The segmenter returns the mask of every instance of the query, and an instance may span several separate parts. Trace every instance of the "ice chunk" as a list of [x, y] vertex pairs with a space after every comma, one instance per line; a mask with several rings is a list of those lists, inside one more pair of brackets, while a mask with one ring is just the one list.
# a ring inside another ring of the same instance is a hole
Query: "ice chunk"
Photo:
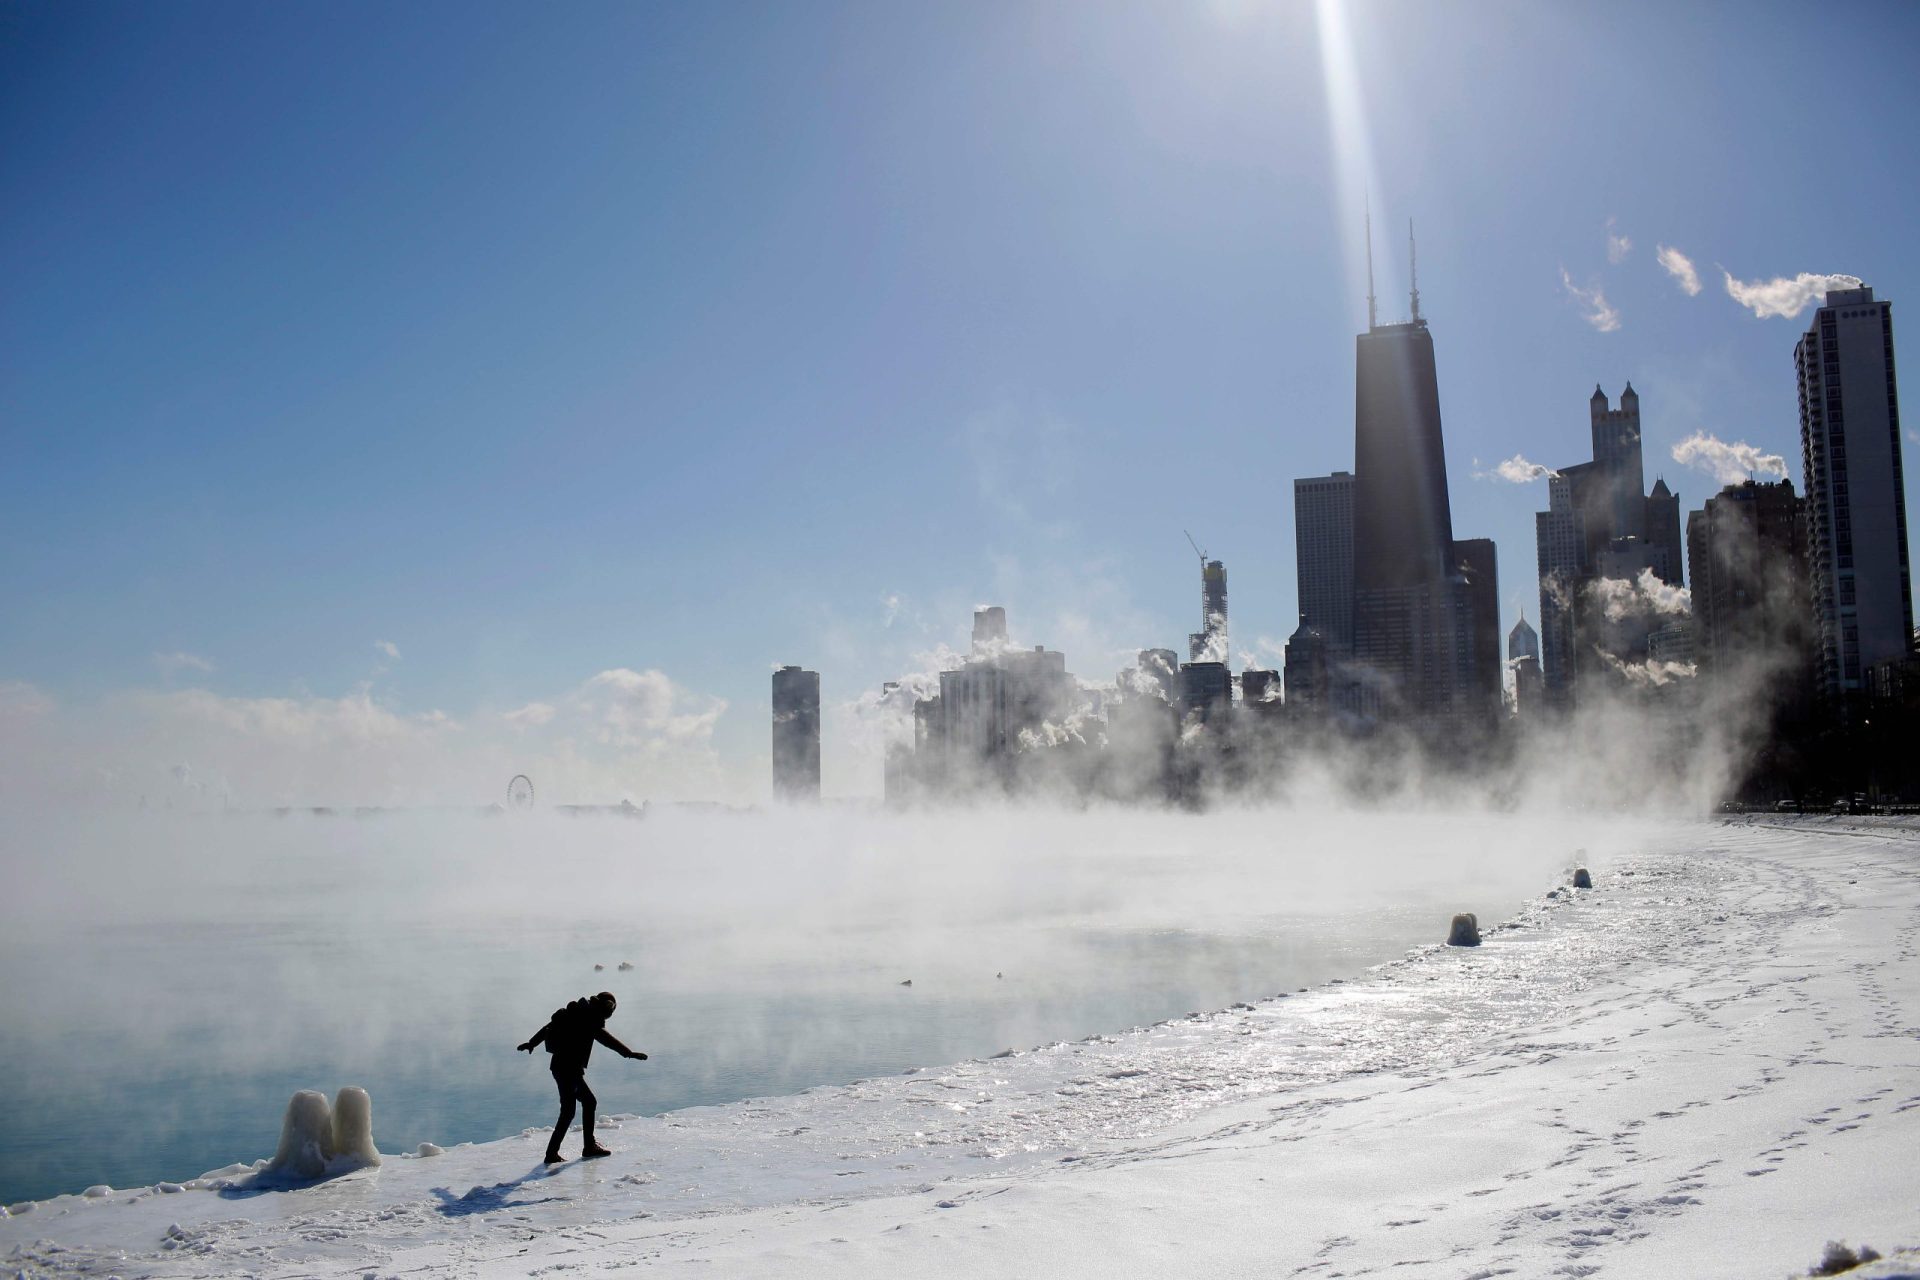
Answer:
[[1481, 942], [1476, 916], [1471, 913], [1463, 913], [1453, 916], [1446, 945], [1460, 947], [1478, 947]]
[[374, 1145], [371, 1130], [371, 1101], [366, 1089], [348, 1085], [337, 1092], [332, 1113], [332, 1161], [329, 1172], [345, 1172], [352, 1168], [380, 1166], [381, 1158]]
[[1591, 875], [1586, 867], [1577, 867], [1574, 873], [1573, 882], [1573, 887], [1577, 888], [1592, 889]]
[[82, 1194], [85, 1198], [94, 1199], [104, 1198], [112, 1195], [112, 1188], [106, 1184], [96, 1184], [86, 1188]]
[[433, 1157], [443, 1155], [445, 1149], [431, 1142], [421, 1142], [418, 1147], [416, 1153], [418, 1157]]
[[331, 1108], [322, 1092], [302, 1089], [293, 1095], [286, 1110], [279, 1145], [273, 1158], [259, 1171], [263, 1177], [275, 1180], [313, 1180], [380, 1164], [381, 1159], [371, 1140], [371, 1100], [364, 1089], [350, 1086], [340, 1089]]
[[328, 1163], [333, 1155], [333, 1121], [325, 1095], [315, 1090], [300, 1090], [295, 1093], [288, 1104], [277, 1150], [264, 1173], [299, 1178], [318, 1178], [326, 1175]]

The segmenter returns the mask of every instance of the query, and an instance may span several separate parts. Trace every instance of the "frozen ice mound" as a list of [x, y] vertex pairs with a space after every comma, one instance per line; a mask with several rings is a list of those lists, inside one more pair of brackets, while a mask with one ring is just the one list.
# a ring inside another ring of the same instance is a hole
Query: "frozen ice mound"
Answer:
[[1464, 947], [1476, 947], [1480, 945], [1481, 939], [1477, 924], [1477, 917], [1472, 913], [1461, 913], [1453, 916], [1447, 941], [1447, 946]]
[[370, 1097], [364, 1089], [351, 1086], [340, 1089], [331, 1108], [324, 1094], [315, 1090], [297, 1090], [287, 1107], [276, 1155], [260, 1171], [260, 1178], [278, 1181], [311, 1181], [381, 1164], [381, 1158], [372, 1141]]

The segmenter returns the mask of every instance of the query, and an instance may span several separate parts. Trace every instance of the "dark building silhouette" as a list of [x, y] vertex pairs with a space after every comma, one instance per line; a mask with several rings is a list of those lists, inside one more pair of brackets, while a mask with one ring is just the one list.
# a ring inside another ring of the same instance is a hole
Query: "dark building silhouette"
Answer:
[[1335, 653], [1351, 652], [1353, 637], [1354, 571], [1354, 477], [1350, 472], [1337, 471], [1328, 476], [1295, 479], [1294, 486], [1298, 611], [1302, 621], [1316, 629]]
[[1280, 673], [1272, 670], [1248, 668], [1240, 676], [1241, 701], [1246, 707], [1278, 700], [1281, 696], [1282, 690]]
[[820, 756], [820, 698], [818, 674], [790, 664], [775, 671], [772, 678], [772, 779], [775, 798], [789, 802], [818, 801], [821, 791]]
[[1410, 323], [1378, 326], [1357, 337], [1355, 459], [1353, 508], [1354, 588], [1357, 598], [1367, 593], [1428, 586], [1443, 579], [1452, 536], [1433, 342], [1426, 322], [1416, 316]]
[[1646, 525], [1642, 439], [1638, 396], [1629, 382], [1622, 394], [1619, 409], [1610, 408], [1608, 398], [1598, 384], [1590, 402], [1592, 457], [1605, 489], [1603, 501], [1610, 538], [1645, 537]]
[[1223, 725], [1232, 709], [1232, 677], [1225, 663], [1201, 661], [1182, 664], [1180, 671], [1180, 710], [1183, 722], [1189, 725]]
[[1490, 539], [1466, 539], [1452, 543], [1454, 575], [1463, 593], [1471, 629], [1465, 641], [1470, 674], [1463, 700], [1463, 714], [1484, 729], [1495, 724], [1504, 704], [1499, 621], [1500, 608], [1495, 543]]
[[1201, 580], [1202, 630], [1189, 635], [1191, 661], [1225, 663], [1228, 653], [1228, 615], [1226, 573], [1221, 560], [1203, 560]]
[[1693, 653], [1702, 679], [1733, 679], [1758, 694], [1760, 683], [1803, 685], [1810, 678], [1812, 617], [1808, 594], [1803, 504], [1789, 481], [1765, 484], [1750, 481], [1725, 487], [1689, 518], [1688, 539], [1693, 601]]
[[1817, 627], [1819, 689], [1832, 714], [1844, 721], [1858, 720], [1875, 666], [1906, 664], [1913, 652], [1913, 615], [1890, 303], [1874, 299], [1871, 287], [1830, 291], [1796, 348], [1812, 605]]
[[1331, 708], [1332, 696], [1329, 644], [1324, 634], [1304, 618], [1285, 646], [1284, 681], [1286, 701], [1290, 714], [1299, 717], [1313, 718], [1325, 716]]
[[1353, 672], [1339, 674], [1336, 697], [1367, 718], [1409, 725], [1437, 745], [1458, 746], [1484, 737], [1496, 727], [1500, 702], [1498, 604], [1493, 544], [1486, 540], [1453, 540], [1434, 349], [1427, 322], [1420, 314], [1416, 275], [1408, 323], [1377, 325], [1370, 295], [1370, 328], [1356, 340], [1356, 400], [1353, 508]]
[[1656, 576], [1673, 585], [1683, 585], [1685, 579], [1680, 498], [1667, 487], [1664, 477], [1659, 477], [1645, 501], [1646, 523], [1646, 542]]
[[1537, 717], [1543, 709], [1545, 696], [1538, 635], [1522, 616], [1508, 634], [1508, 664], [1514, 675], [1514, 714], [1526, 721]]
[[1581, 679], [1616, 678], [1621, 665], [1647, 662], [1651, 635], [1674, 620], [1637, 607], [1626, 611], [1594, 593], [1603, 579], [1636, 584], [1647, 570], [1659, 581], [1678, 588], [1685, 581], [1678, 498], [1660, 478], [1651, 494], [1644, 494], [1640, 399], [1629, 382], [1616, 410], [1598, 385], [1589, 402], [1593, 459], [1549, 474], [1549, 509], [1535, 514], [1544, 689], [1548, 706], [1566, 710], [1575, 704]]

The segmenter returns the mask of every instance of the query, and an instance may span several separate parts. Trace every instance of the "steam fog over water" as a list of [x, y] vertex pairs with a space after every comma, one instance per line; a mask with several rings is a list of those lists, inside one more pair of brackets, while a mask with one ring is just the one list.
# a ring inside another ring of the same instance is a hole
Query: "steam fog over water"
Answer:
[[653, 1060], [632, 1064], [602, 1051], [590, 1075], [604, 1111], [649, 1113], [779, 1093], [1111, 1031], [1345, 976], [1439, 938], [1456, 909], [1497, 921], [1562, 876], [1577, 845], [1599, 856], [1634, 842], [1634, 829], [1566, 818], [1430, 813], [992, 811], [906, 815], [825, 810], [784, 814], [657, 813], [645, 820], [406, 813], [363, 819], [241, 817], [0, 820], [7, 886], [0, 944], [0, 1204], [94, 1184], [139, 1185], [270, 1154], [292, 1090], [362, 1084], [373, 1096], [376, 1141], [384, 1151], [491, 1138], [553, 1121], [547, 1060], [513, 1051], [565, 999], [606, 988], [621, 1000], [610, 1030]]

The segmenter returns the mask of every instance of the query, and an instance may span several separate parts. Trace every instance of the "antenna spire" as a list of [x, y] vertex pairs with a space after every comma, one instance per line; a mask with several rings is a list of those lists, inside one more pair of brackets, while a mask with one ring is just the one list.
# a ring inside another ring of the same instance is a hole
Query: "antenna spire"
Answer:
[[1409, 222], [1410, 293], [1411, 319], [1415, 324], [1421, 320], [1420, 311], [1419, 293], [1417, 285], [1417, 251], [1415, 243], [1413, 222], [1410, 217]]
[[1374, 288], [1374, 278], [1371, 248], [1370, 191], [1366, 197], [1365, 214], [1365, 229], [1368, 285], [1367, 300], [1369, 332], [1377, 327], [1377, 306]]

